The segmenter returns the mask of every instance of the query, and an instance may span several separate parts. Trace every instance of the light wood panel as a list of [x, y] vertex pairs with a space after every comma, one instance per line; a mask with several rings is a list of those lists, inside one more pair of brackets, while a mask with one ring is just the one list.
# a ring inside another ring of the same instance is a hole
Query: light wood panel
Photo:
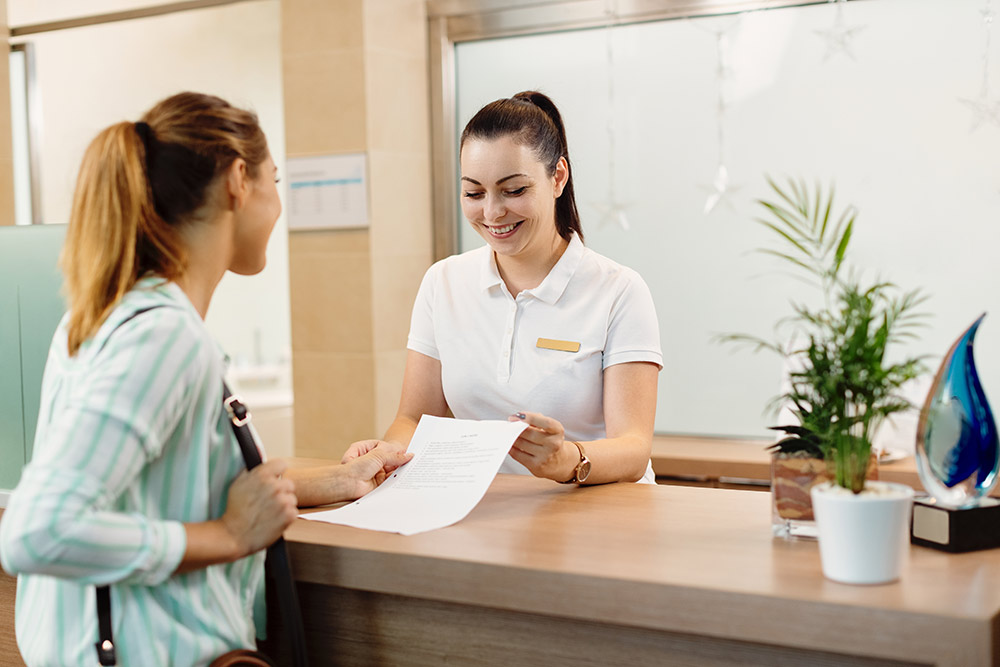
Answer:
[[[414, 645], [412, 651], [430, 650], [449, 632], [475, 644], [480, 635], [444, 619], [454, 611], [462, 618], [478, 615], [515, 625], [526, 615], [537, 616], [532, 636], [511, 636], [510, 643], [538, 641], [533, 651], [579, 636], [578, 623], [612, 626], [608, 632], [585, 632], [586, 656], [614, 637], [662, 633], [657, 645], [664, 650], [676, 636], [704, 643], [730, 657], [768, 646], [767, 659], [781, 660], [785, 649], [843, 656], [939, 665], [994, 665], [1000, 628], [1000, 559], [994, 551], [955, 556], [913, 546], [901, 581], [883, 586], [859, 587], [837, 584], [822, 578], [817, 543], [774, 540], [770, 533], [769, 495], [742, 491], [628, 484], [573, 488], [530, 477], [500, 475], [470, 517], [449, 528], [409, 537], [304, 521], [295, 522], [287, 534], [298, 581], [328, 588], [327, 593], [305, 594], [307, 614], [328, 614], [348, 590], [386, 597], [358, 598], [358, 625], [379, 625], [383, 614], [406, 616], [425, 601], [454, 608], [438, 616], [439, 633], [428, 635], [428, 646]], [[364, 640], [374, 655], [392, 655], [391, 639], [373, 627]], [[321, 630], [342, 638], [314, 639], [319, 642], [343, 641], [343, 621]], [[419, 601], [393, 604], [394, 611], [376, 611], [391, 596]]]

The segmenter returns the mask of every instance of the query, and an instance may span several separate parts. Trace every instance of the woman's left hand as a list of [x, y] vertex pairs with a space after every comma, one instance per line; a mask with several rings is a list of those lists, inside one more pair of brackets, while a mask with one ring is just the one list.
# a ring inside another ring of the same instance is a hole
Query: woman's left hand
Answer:
[[561, 423], [557, 420], [538, 413], [522, 412], [509, 417], [509, 421], [522, 421], [530, 425], [515, 442], [509, 452], [512, 458], [526, 467], [533, 475], [561, 482], [571, 479], [574, 475], [575, 468], [579, 462], [579, 450], [569, 441], [565, 440], [565, 432]]
[[392, 472], [412, 459], [413, 455], [397, 444], [380, 442], [377, 446], [366, 453], [343, 464], [350, 475], [351, 483], [350, 498], [355, 499], [366, 494], [381, 484]]

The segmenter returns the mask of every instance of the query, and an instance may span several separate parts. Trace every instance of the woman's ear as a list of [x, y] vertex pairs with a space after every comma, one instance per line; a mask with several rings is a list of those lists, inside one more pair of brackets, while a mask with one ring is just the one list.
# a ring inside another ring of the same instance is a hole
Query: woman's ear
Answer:
[[561, 195], [569, 179], [569, 166], [567, 161], [564, 157], [560, 157], [555, 168], [554, 177], [554, 192], [555, 198], [559, 198]]
[[250, 193], [251, 184], [247, 171], [247, 165], [244, 159], [236, 158], [227, 171], [227, 188], [234, 210], [238, 210], [243, 207]]

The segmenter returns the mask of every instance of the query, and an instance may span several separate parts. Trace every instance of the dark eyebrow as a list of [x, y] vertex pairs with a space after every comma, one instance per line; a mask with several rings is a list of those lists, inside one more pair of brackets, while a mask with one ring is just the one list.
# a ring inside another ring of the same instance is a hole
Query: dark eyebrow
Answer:
[[[496, 181], [496, 185], [500, 185], [506, 181], [518, 177], [527, 177], [526, 174], [519, 173], [515, 173], [502, 178]], [[481, 186], [481, 183], [469, 177], [464, 176], [460, 179], [472, 183], [472, 184]]]

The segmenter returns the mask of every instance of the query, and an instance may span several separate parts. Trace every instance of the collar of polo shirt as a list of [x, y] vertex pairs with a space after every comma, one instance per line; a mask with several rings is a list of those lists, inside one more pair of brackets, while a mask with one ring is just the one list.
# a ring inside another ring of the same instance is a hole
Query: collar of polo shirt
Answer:
[[[550, 304], [556, 303], [563, 293], [580, 262], [584, 251], [584, 245], [575, 233], [571, 239], [565, 251], [546, 277], [538, 287], [525, 291], [533, 297]], [[485, 291], [501, 286], [502, 282], [494, 252], [484, 253], [484, 259], [480, 276], [480, 288]]]

